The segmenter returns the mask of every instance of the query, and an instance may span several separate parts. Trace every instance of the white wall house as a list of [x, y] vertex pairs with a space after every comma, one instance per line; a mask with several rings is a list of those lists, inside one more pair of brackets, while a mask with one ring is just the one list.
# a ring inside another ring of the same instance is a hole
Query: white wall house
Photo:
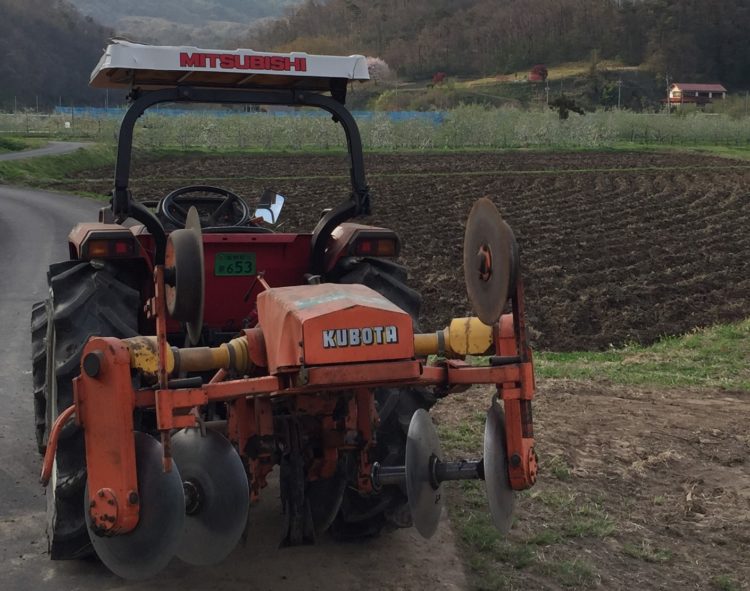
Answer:
[[693, 104], [704, 105], [712, 103], [715, 100], [721, 100], [726, 99], [727, 89], [720, 84], [703, 84], [681, 83], [676, 82], [671, 85], [669, 92], [669, 101], [670, 105], [677, 106], [684, 104]]

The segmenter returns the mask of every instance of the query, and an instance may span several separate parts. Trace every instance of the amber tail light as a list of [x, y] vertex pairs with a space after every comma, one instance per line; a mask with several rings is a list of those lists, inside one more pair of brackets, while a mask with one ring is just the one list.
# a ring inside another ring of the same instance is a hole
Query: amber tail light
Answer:
[[83, 246], [82, 251], [82, 257], [90, 259], [95, 258], [128, 257], [134, 256], [135, 252], [134, 238], [117, 238], [115, 239], [95, 239], [86, 241]]
[[353, 250], [356, 256], [393, 257], [399, 256], [400, 246], [399, 242], [396, 238], [370, 237], [360, 237], [355, 242]]

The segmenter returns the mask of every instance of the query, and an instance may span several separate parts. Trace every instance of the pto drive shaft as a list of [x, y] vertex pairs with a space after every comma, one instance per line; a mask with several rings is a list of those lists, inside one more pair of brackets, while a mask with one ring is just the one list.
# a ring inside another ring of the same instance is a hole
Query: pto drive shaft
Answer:
[[[175, 347], [167, 348], [167, 358], [165, 362], [167, 373], [171, 375], [183, 372], [201, 372], [222, 369], [231, 369], [244, 373], [252, 371], [254, 366], [248, 353], [248, 341], [244, 335], [214, 348], [205, 347], [187, 348], [179, 349]], [[145, 376], [156, 379], [158, 368], [158, 349], [156, 337], [140, 336], [123, 340], [130, 350], [131, 360], [131, 367], [138, 370]]]
[[[430, 483], [434, 489], [438, 488], [442, 482], [457, 480], [469, 480], [484, 479], [484, 471], [483, 460], [475, 461], [465, 461], [443, 462], [434, 455], [430, 457], [429, 466]], [[384, 466], [374, 463], [371, 476], [374, 488], [377, 490], [386, 485], [404, 485], [407, 475], [407, 466]]]
[[[448, 327], [435, 333], [414, 335], [415, 354], [421, 357], [436, 355], [454, 358], [462, 358], [468, 355], [481, 355], [490, 352], [494, 343], [493, 328], [482, 323], [477, 317], [453, 319]], [[253, 352], [249, 350], [247, 337], [243, 335], [217, 347], [176, 348], [172, 347], [167, 349], [167, 358], [164, 363], [168, 374], [172, 375], [184, 372], [201, 372], [221, 369], [232, 370], [242, 373], [249, 373], [255, 368]], [[158, 372], [158, 349], [156, 337], [150, 336], [138, 336], [123, 340], [131, 352], [131, 367], [138, 370], [145, 376], [155, 380]], [[266, 352], [256, 351], [262, 358]]]

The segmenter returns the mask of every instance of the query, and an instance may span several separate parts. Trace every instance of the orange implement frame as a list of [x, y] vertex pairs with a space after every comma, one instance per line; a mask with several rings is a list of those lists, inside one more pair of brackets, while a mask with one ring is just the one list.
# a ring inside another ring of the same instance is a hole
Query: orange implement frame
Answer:
[[112, 338], [91, 338], [84, 350], [84, 371], [74, 382], [76, 420], [84, 429], [87, 466], [91, 468], [88, 472], [89, 508], [94, 528], [110, 534], [130, 532], [137, 525], [139, 516], [139, 501], [136, 465], [133, 414], [135, 403], [130, 370], [130, 351], [122, 341]]
[[[284, 373], [224, 381], [221, 372], [211, 382], [195, 388], [170, 388], [165, 363], [167, 352], [163, 268], [155, 268], [155, 295], [146, 308], [156, 320], [159, 355], [158, 388], [134, 390], [132, 381], [129, 349], [125, 342], [114, 338], [92, 338], [83, 349], [82, 374], [74, 381], [76, 419], [85, 432], [90, 511], [96, 527], [106, 534], [130, 532], [137, 524], [139, 513], [138, 483], [136, 474], [133, 414], [139, 408], [154, 408], [164, 450], [164, 470], [171, 470], [170, 431], [198, 425], [196, 408], [214, 402], [227, 402], [227, 434], [245, 459], [251, 478], [251, 497], [255, 500], [274, 464], [273, 454], [274, 426], [273, 401], [287, 399], [293, 412], [319, 416], [324, 428], [322, 454], [310, 467], [309, 479], [328, 478], [334, 471], [340, 450], [359, 451], [357, 487], [364, 494], [372, 489], [369, 449], [374, 445], [378, 419], [373, 390], [382, 385], [436, 386], [442, 388], [472, 384], [494, 384], [505, 405], [506, 439], [511, 487], [519, 491], [534, 484], [537, 470], [531, 409], [535, 386], [530, 351], [526, 344], [523, 322], [523, 290], [519, 280], [512, 302], [513, 313], [504, 315], [495, 328], [495, 354], [487, 366], [473, 366], [461, 361], [446, 361], [429, 366], [424, 358], [299, 367]], [[343, 391], [348, 400], [345, 418], [335, 420], [333, 410]], [[50, 441], [47, 459], [54, 457], [54, 441]]]

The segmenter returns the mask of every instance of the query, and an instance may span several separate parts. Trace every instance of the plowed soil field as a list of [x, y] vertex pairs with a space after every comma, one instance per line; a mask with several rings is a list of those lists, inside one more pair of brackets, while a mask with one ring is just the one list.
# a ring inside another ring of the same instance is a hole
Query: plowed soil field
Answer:
[[[603, 349], [631, 342], [648, 344], [665, 335], [680, 334], [700, 326], [740, 319], [750, 314], [750, 168], [743, 162], [695, 154], [663, 153], [514, 153], [374, 155], [367, 157], [368, 179], [373, 193], [373, 214], [366, 223], [394, 228], [403, 239], [402, 262], [409, 268], [413, 284], [424, 296], [422, 327], [431, 330], [443, 327], [451, 317], [468, 312], [461, 263], [463, 225], [475, 198], [490, 195], [514, 230], [520, 245], [532, 343], [538, 348], [558, 351]], [[348, 197], [348, 168], [342, 156], [290, 156], [192, 157], [136, 162], [132, 187], [137, 198], [156, 198], [185, 183], [210, 183], [230, 188], [253, 203], [266, 186], [288, 196], [282, 231], [311, 231], [322, 210]], [[106, 192], [112, 187], [110, 170], [85, 171], [73, 183], [80, 190]]]

